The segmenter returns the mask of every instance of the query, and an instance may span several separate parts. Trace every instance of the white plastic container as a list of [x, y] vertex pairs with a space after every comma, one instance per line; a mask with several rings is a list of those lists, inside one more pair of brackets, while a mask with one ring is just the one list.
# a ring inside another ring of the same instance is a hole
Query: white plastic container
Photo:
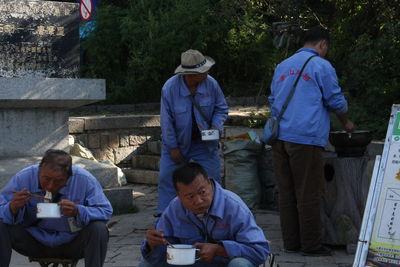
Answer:
[[193, 245], [181, 244], [173, 244], [174, 247], [170, 246], [167, 247], [167, 262], [168, 264], [177, 265], [190, 265], [196, 263], [194, 262], [200, 258], [196, 258], [196, 253], [199, 249], [191, 246]]
[[208, 141], [219, 140], [219, 130], [215, 129], [210, 129], [208, 130], [202, 130], [201, 132], [201, 136], [203, 141]]
[[60, 218], [61, 216], [61, 212], [60, 207], [58, 203], [37, 203], [37, 218]]

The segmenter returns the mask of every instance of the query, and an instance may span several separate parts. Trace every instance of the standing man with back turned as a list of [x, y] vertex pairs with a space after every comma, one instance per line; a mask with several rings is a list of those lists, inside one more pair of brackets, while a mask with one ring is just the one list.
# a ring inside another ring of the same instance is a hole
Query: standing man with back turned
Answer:
[[206, 171], [209, 177], [220, 183], [220, 159], [218, 146], [219, 140], [209, 141], [202, 141], [201, 136], [201, 130], [212, 129], [217, 129], [221, 132], [228, 113], [228, 109], [223, 92], [215, 79], [208, 74], [209, 70], [216, 63], [212, 58], [203, 56], [203, 54], [196, 50], [189, 49], [181, 54], [181, 64], [175, 71], [176, 75], [167, 80], [162, 89], [161, 98], [161, 108], [160, 112], [163, 147], [160, 164], [160, 171], [158, 187], [158, 204], [157, 215], [161, 214], [176, 194], [172, 181], [172, 172], [180, 165], [191, 160], [200, 164]]
[[346, 116], [348, 108], [346, 100], [338, 84], [338, 80], [335, 70], [329, 62], [323, 58], [327, 55], [330, 37], [327, 30], [320, 27], [314, 27], [305, 33], [304, 46], [293, 55], [279, 64], [275, 71], [271, 86], [271, 93], [269, 100], [273, 118], [277, 117], [303, 65], [309, 57], [314, 56], [306, 66], [298, 83], [293, 96], [280, 121], [280, 128], [277, 142], [272, 145], [273, 151], [273, 163], [278, 178], [279, 192], [279, 207], [284, 247], [285, 252], [293, 252], [302, 251], [303, 255], [314, 256], [331, 255], [330, 249], [321, 245], [321, 228], [320, 203], [324, 180], [323, 157], [323, 149], [327, 144], [330, 126], [330, 111], [334, 112], [343, 125], [344, 129], [349, 132], [354, 131], [354, 125]]

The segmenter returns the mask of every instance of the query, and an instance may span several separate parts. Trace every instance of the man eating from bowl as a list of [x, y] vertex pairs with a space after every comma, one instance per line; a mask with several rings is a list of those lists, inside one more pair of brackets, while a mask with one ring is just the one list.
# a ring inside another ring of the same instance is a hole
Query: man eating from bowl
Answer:
[[[98, 267], [103, 265], [107, 251], [108, 233], [106, 223], [112, 214], [112, 207], [95, 177], [85, 170], [76, 166], [72, 166], [72, 157], [62, 150], [47, 150], [39, 165], [28, 167], [17, 173], [4, 188], [0, 195], [0, 267], [5, 267], [9, 266], [11, 255], [13, 249], [26, 256], [37, 258], [57, 258], [76, 259], [85, 258], [85, 266]], [[62, 217], [58, 218], [37, 218], [37, 204], [43, 202], [43, 198], [51, 197], [52, 203], [59, 203]]]
[[193, 162], [185, 164], [173, 172], [173, 182], [177, 195], [165, 210], [157, 223], [156, 230], [148, 230], [141, 248], [143, 259], [139, 266], [143, 267], [152, 266], [171, 266], [166, 263], [166, 254], [167, 244], [189, 244], [200, 249], [198, 253], [199, 261], [192, 266], [239, 266], [244, 267], [249, 266], [253, 267], [264, 263], [269, 253], [269, 246], [262, 230], [257, 225], [251, 212], [240, 198], [234, 193], [224, 189], [216, 182], [208, 178], [206, 172], [199, 164]]

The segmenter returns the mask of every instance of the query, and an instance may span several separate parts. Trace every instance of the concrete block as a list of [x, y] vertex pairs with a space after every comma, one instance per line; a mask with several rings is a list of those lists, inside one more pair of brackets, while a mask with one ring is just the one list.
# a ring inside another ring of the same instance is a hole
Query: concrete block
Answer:
[[152, 170], [159, 171], [160, 167], [160, 156], [156, 155], [136, 155], [132, 157], [132, 167], [135, 169], [147, 169]]
[[117, 164], [121, 162], [122, 161], [130, 161], [131, 159], [131, 158], [137, 149], [138, 146], [131, 146], [127, 147], [121, 147], [116, 149], [115, 152], [115, 156], [114, 163]]
[[103, 116], [99, 117], [85, 117], [85, 130], [115, 129], [139, 128], [142, 127], [160, 127], [160, 119], [159, 115], [130, 115], [128, 116], [117, 116], [107, 117]]
[[114, 215], [123, 213], [132, 212], [133, 206], [134, 208], [133, 193], [133, 187], [114, 187], [116, 188], [112, 188], [104, 189], [104, 191], [103, 191], [109, 200], [112, 206], [114, 211], [113, 213]]
[[101, 134], [100, 137], [100, 146], [101, 148], [105, 148], [108, 147], [109, 140], [109, 136], [105, 134]]
[[131, 146], [135, 146], [140, 145], [146, 142], [148, 137], [146, 136], [140, 136], [130, 135], [129, 138], [129, 143]]
[[105, 99], [105, 80], [101, 79], [79, 79], [57, 78], [47, 78], [31, 76], [16, 78], [11, 79], [0, 77], [0, 108], [22, 108], [26, 109], [35, 108], [64, 108], [69, 109], [103, 100]]
[[154, 185], [158, 184], [158, 177], [159, 173], [156, 171], [147, 170], [135, 169], [123, 169], [123, 171], [126, 177], [127, 182], [130, 183], [148, 184], [152, 184]]
[[146, 144], [147, 148], [147, 152], [157, 155], [161, 155], [162, 148], [162, 144], [161, 141], [148, 141]]
[[109, 134], [108, 145], [108, 146], [112, 148], [116, 148], [119, 147], [119, 138], [118, 134], [111, 134], [110, 136]]
[[88, 134], [77, 134], [79, 135], [75, 135], [75, 140], [78, 140], [78, 142], [82, 143], [83, 146], [87, 147], [88, 145]]
[[78, 133], [82, 133], [84, 130], [84, 124], [85, 120], [80, 118], [69, 118], [68, 125], [69, 129], [69, 133], [71, 134]]
[[[73, 164], [83, 168], [87, 170], [96, 177], [96, 178], [102, 186], [103, 188], [107, 188], [119, 186], [123, 183], [118, 179], [118, 171], [117, 167], [110, 165], [102, 163], [73, 156]], [[0, 191], [15, 174], [24, 168], [40, 162], [41, 157], [27, 157], [23, 158], [17, 158], [1, 159], [0, 162]]]
[[129, 144], [130, 140], [129, 142], [129, 135], [125, 134], [121, 134], [123, 135], [120, 135], [119, 139], [120, 145], [121, 147], [125, 147], [129, 146], [130, 142]]
[[105, 161], [110, 161], [114, 163], [115, 161], [115, 154], [113, 149], [108, 147], [105, 148], [95, 149], [93, 149], [91, 150], [97, 160], [102, 161], [107, 160]]
[[100, 148], [100, 135], [98, 134], [89, 134], [88, 137], [88, 148], [93, 149]]
[[[68, 112], [63, 110], [41, 109], [3, 109], [0, 103], [0, 141], [1, 139], [0, 153], [1, 157], [26, 157], [42, 155], [50, 148], [57, 149], [67, 150], [68, 146]], [[0, 99], [1, 97], [1, 85], [0, 87]]]

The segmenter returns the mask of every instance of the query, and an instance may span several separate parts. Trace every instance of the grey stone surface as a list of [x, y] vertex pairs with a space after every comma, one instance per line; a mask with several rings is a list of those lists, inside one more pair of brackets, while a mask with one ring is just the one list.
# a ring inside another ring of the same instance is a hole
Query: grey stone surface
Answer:
[[[105, 188], [120, 186], [122, 182], [119, 181], [117, 168], [111, 165], [97, 162], [94, 161], [76, 157], [73, 157], [73, 164], [86, 169], [96, 177], [104, 189]], [[20, 158], [6, 158], [0, 159], [0, 189], [4, 187], [12, 177], [18, 172], [24, 168], [34, 164], [38, 164], [42, 157], [22, 157]]]
[[147, 170], [135, 169], [123, 169], [123, 171], [126, 177], [127, 182], [130, 183], [134, 183], [145, 184], [154, 185], [158, 184], [158, 175], [159, 175], [158, 171]]
[[136, 155], [132, 157], [132, 168], [154, 170], [158, 171], [160, 167], [160, 156], [156, 155]]
[[63, 108], [68, 109], [77, 107], [95, 102], [100, 101], [105, 99], [105, 80], [97, 79], [78, 79], [56, 78], [44, 78], [32, 76], [31, 77], [15, 78], [0, 78], [0, 108], [22, 108], [26, 109], [33, 108]]
[[[52, 148], [65, 150], [68, 146], [68, 112], [63, 110], [49, 109], [3, 109], [0, 99], [0, 141], [1, 139], [0, 153], [1, 157], [18, 157], [42, 155], [47, 149]], [[0, 82], [0, 91], [2, 90]]]
[[85, 121], [85, 130], [113, 129], [133, 128], [146, 127], [160, 127], [160, 115], [128, 115], [126, 116], [114, 116], [110, 117], [104, 116], [84, 117]]
[[85, 121], [83, 118], [72, 117], [74, 118], [69, 118], [68, 124], [69, 132], [70, 134], [77, 133], [82, 133], [84, 129], [84, 125]]
[[104, 189], [105, 194], [109, 200], [113, 208], [114, 214], [119, 214], [123, 213], [132, 212], [133, 206], [134, 208], [133, 195], [133, 187], [129, 186], [126, 186], [122, 187], [116, 187], [114, 188]]
[[[133, 185], [134, 195], [134, 202], [140, 208], [137, 213], [113, 216], [109, 222], [110, 236], [106, 261], [104, 267], [111, 267], [121, 266], [130, 267], [134, 267], [138, 266], [141, 257], [140, 252], [140, 245], [144, 237], [147, 227], [153, 223], [154, 219], [152, 215], [155, 211], [157, 200], [157, 190], [156, 186], [139, 185]], [[276, 260], [280, 267], [348, 267], [352, 266], [354, 255], [346, 255], [344, 248], [339, 247], [335, 247], [333, 256], [325, 257], [305, 257], [298, 253], [284, 253], [282, 250], [282, 242], [279, 224], [279, 215], [274, 213], [263, 210], [256, 210], [255, 216], [258, 223], [263, 230], [270, 243], [272, 253], [276, 254]], [[38, 266], [34, 264], [29, 264], [27, 258], [13, 251], [11, 267], [30, 266]], [[83, 259], [78, 262], [78, 267], [84, 267]]]
[[146, 143], [146, 147], [147, 147], [146, 151], [149, 153], [157, 155], [161, 155], [162, 148], [162, 144], [161, 141], [150, 141]]

